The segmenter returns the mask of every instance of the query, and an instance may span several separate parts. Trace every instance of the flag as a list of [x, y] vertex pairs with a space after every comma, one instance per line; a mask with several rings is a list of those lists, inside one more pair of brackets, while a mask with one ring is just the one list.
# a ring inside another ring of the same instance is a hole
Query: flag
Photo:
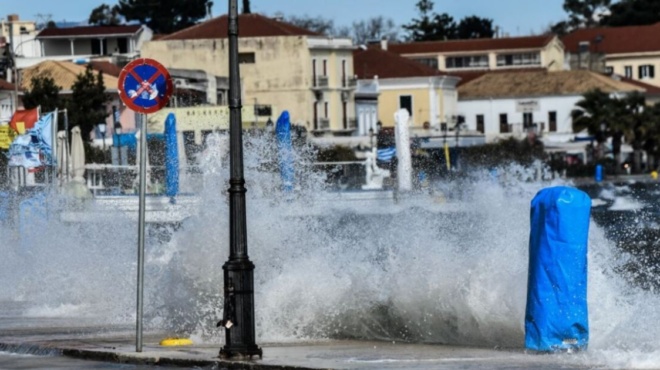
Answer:
[[55, 161], [53, 154], [53, 137], [52, 132], [54, 120], [56, 113], [52, 112], [43, 116], [32, 128], [22, 135], [18, 135], [12, 143], [9, 149], [9, 165], [30, 168], [40, 167], [46, 165], [53, 165]]
[[16, 132], [20, 135], [25, 134], [27, 130], [32, 129], [38, 120], [39, 118], [38, 108], [27, 110], [17, 110], [14, 114], [10, 122], [10, 127]]
[[386, 162], [390, 162], [392, 159], [396, 154], [396, 148], [394, 147], [390, 147], [388, 148], [378, 149], [377, 152], [377, 159], [380, 161]]

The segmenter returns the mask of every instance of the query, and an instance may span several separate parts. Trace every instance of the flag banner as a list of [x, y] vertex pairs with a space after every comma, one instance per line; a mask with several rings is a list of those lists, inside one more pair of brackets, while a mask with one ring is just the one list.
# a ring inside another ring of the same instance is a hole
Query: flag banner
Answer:
[[25, 134], [28, 130], [33, 128], [38, 120], [39, 116], [38, 108], [27, 110], [17, 110], [12, 117], [9, 126], [16, 132], [21, 135]]
[[45, 166], [54, 164], [53, 151], [53, 137], [52, 133], [54, 113], [48, 113], [36, 122], [31, 129], [22, 135], [18, 135], [11, 144], [9, 148], [9, 165], [30, 168]]
[[388, 148], [378, 149], [377, 152], [377, 158], [379, 161], [386, 162], [390, 162], [396, 154], [396, 148], [394, 147], [390, 147]]

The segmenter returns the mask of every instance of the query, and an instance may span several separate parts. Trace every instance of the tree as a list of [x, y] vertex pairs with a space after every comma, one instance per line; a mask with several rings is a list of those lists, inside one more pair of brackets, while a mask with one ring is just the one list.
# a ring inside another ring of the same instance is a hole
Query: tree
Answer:
[[192, 26], [198, 21], [207, 15], [207, 6], [213, 5], [213, 1], [208, 0], [119, 0], [119, 8], [118, 13], [128, 21], [137, 21], [148, 26], [154, 33], [167, 34]]
[[604, 154], [604, 144], [608, 136], [608, 127], [616, 121], [617, 112], [615, 104], [608, 94], [600, 90], [594, 90], [584, 94], [583, 99], [576, 103], [576, 107], [571, 113], [573, 124], [573, 132], [579, 132], [586, 129], [589, 134], [594, 136], [598, 145], [597, 150], [594, 156], [597, 160], [603, 158]]
[[84, 140], [90, 140], [90, 134], [98, 123], [105, 122], [107, 115], [105, 105], [110, 101], [110, 97], [107, 93], [104, 85], [102, 73], [100, 72], [95, 76], [91, 65], [88, 65], [84, 73], [78, 75], [72, 87], [72, 94], [69, 106], [69, 115], [70, 127], [80, 126], [82, 134]]
[[60, 107], [61, 101], [59, 94], [61, 87], [57, 86], [53, 78], [48, 73], [42, 73], [42, 74], [32, 77], [30, 90], [26, 91], [23, 96], [23, 104], [26, 109], [32, 109], [41, 106], [41, 112], [51, 112]]
[[119, 16], [119, 7], [116, 5], [111, 7], [106, 4], [102, 4], [92, 10], [88, 22], [89, 24], [103, 26], [113, 26], [118, 25], [122, 22]]
[[389, 41], [397, 41], [399, 30], [392, 19], [387, 19], [381, 16], [378, 16], [365, 20], [354, 22], [352, 26], [352, 35], [353, 39], [356, 44], [364, 44], [371, 40], [378, 40], [385, 39]]
[[438, 15], [433, 12], [434, 3], [430, 0], [419, 0], [416, 6], [418, 10], [419, 17], [414, 19], [408, 24], [401, 26], [409, 32], [407, 38], [412, 41], [422, 41], [441, 40], [451, 38], [456, 29], [456, 25], [452, 17], [446, 14]]
[[564, 10], [569, 14], [569, 23], [573, 28], [586, 27], [588, 28], [596, 26], [599, 24], [597, 17], [608, 12], [611, 0], [565, 0], [563, 6]]
[[243, 14], [249, 14], [251, 13], [250, 4], [250, 0], [243, 0], [242, 2], [243, 6], [242, 11]]
[[483, 18], [473, 15], [462, 19], [457, 26], [457, 37], [460, 39], [491, 38], [494, 36], [493, 21], [492, 19]]
[[302, 16], [290, 16], [286, 18], [286, 22], [301, 28], [307, 29], [307, 30], [321, 34], [331, 36], [329, 35], [334, 35], [335, 29], [333, 20], [325, 18], [321, 16], [313, 17], [306, 15]]
[[610, 6], [610, 14], [604, 17], [601, 21], [601, 25], [616, 27], [620, 26], [641, 25], [648, 25], [660, 22], [660, 3], [656, 0], [622, 0]]

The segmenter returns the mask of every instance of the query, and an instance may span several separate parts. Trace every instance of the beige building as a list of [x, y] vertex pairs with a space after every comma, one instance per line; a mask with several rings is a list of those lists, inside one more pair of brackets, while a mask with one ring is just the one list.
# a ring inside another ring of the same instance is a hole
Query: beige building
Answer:
[[[260, 105], [262, 112], [269, 113], [268, 117], [275, 121], [282, 110], [288, 110], [293, 124], [301, 125], [316, 133], [350, 134], [355, 128], [353, 93], [355, 86], [352, 57], [353, 48], [351, 39], [335, 39], [326, 37], [298, 27], [256, 14], [239, 15], [239, 57], [243, 105]], [[228, 76], [228, 17], [225, 15], [147, 43], [142, 47], [141, 56], [156, 59], [168, 69], [189, 70], [199, 70], [214, 76]], [[208, 104], [221, 104], [226, 97], [220, 96], [207, 96]]]
[[500, 70], [530, 68], [540, 68], [552, 71], [564, 69], [564, 47], [561, 41], [554, 35], [539, 36], [460, 40], [436, 41], [390, 44], [387, 49], [403, 56], [427, 65], [433, 68], [453, 72], [487, 70]]
[[17, 14], [9, 14], [6, 19], [0, 20], [0, 46], [5, 46], [2, 44], [13, 42], [13, 52], [18, 56], [31, 57], [40, 56], [40, 49], [38, 44], [35, 39], [37, 34], [36, 23], [35, 21], [25, 20], [21, 20]]
[[[427, 128], [440, 128], [443, 123], [450, 123], [456, 119], [457, 103], [457, 97], [456, 86], [460, 79], [456, 77], [446, 75], [437, 70], [398, 55], [394, 53], [376, 48], [359, 49], [354, 52], [354, 68], [361, 84], [375, 84], [377, 88], [377, 118], [381, 123], [383, 127], [394, 127], [394, 113], [400, 109], [407, 109], [411, 117], [411, 126], [413, 130]], [[360, 127], [370, 125], [360, 122]]]
[[656, 73], [656, 66], [660, 66], [660, 22], [653, 25], [603, 28], [594, 28], [577, 30], [561, 38], [566, 47], [566, 60], [572, 69], [587, 69], [614, 74], [660, 87], [660, 75]]

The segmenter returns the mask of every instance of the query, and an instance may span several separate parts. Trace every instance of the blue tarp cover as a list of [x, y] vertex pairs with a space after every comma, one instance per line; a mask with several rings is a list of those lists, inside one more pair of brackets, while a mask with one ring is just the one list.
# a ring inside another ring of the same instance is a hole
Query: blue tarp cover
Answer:
[[587, 250], [591, 200], [587, 194], [577, 189], [566, 187], [553, 187], [540, 190], [531, 203], [531, 227], [529, 247], [529, 266], [527, 300], [525, 320], [525, 345], [527, 349], [546, 352], [586, 348], [589, 337], [587, 298]]

